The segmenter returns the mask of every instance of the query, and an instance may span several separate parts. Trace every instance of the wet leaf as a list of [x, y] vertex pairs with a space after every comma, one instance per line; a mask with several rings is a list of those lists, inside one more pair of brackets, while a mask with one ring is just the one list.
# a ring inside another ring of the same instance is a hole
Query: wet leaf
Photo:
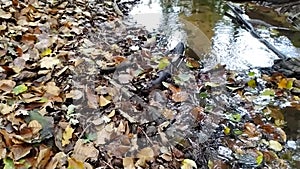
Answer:
[[161, 59], [160, 60], [158, 65], [158, 69], [162, 70], [166, 68], [170, 63], [168, 59], [169, 58], [163, 58]]
[[266, 89], [260, 94], [263, 96], [275, 96], [275, 91], [272, 89]]
[[241, 115], [239, 114], [231, 114], [229, 118], [230, 120], [236, 122], [240, 122], [241, 120]]
[[261, 165], [261, 164], [263, 161], [263, 153], [259, 151], [257, 151], [258, 156], [256, 158], [256, 163], [257, 165]]
[[247, 83], [249, 87], [255, 88], [257, 85], [256, 86], [256, 81], [253, 79], [252, 79], [247, 82]]
[[223, 131], [225, 131], [223, 132], [227, 135], [230, 134], [231, 129], [230, 128], [226, 126]]
[[270, 140], [269, 143], [269, 148], [277, 152], [282, 150], [283, 148], [281, 144], [277, 141], [273, 140]]
[[281, 89], [285, 89], [287, 85], [287, 81], [284, 77], [278, 84], [278, 88]]
[[26, 92], [28, 89], [28, 87], [24, 84], [22, 84], [17, 86], [13, 89], [13, 93], [16, 95], [18, 95], [18, 94]]
[[190, 169], [197, 168], [197, 166], [195, 162], [196, 161], [194, 161], [190, 159], [185, 159], [182, 161], [181, 168], [182, 169]]
[[74, 130], [70, 125], [68, 125], [65, 130], [62, 137], [62, 146], [65, 146], [70, 143], [70, 140], [72, 137]]
[[67, 169], [84, 169], [84, 163], [80, 161], [75, 160], [77, 159], [72, 158], [68, 158], [68, 165]]

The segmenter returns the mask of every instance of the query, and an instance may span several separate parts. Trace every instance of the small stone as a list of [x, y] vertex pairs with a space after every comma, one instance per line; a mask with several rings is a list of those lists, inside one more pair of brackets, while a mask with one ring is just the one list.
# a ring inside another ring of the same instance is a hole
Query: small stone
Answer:
[[294, 87], [296, 87], [300, 88], [300, 80], [295, 80], [293, 84]]
[[300, 88], [293, 88], [291, 91], [292, 94], [296, 95], [300, 95]]

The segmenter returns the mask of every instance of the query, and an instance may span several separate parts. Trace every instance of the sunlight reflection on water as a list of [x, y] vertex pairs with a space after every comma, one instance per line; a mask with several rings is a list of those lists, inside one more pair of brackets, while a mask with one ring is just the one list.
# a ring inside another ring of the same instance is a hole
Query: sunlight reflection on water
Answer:
[[[225, 64], [227, 68], [236, 70], [247, 69], [250, 67], [268, 67], [272, 66], [274, 59], [279, 59], [276, 55], [261, 43], [248, 32], [232, 23], [232, 22], [229, 18], [218, 13], [222, 1], [218, 1], [218, 4], [212, 4], [207, 2], [192, 4], [195, 6], [190, 5], [185, 1], [184, 2], [179, 1], [175, 3], [165, 3], [164, 1], [156, 0], [143, 0], [142, 3], [135, 7], [130, 14], [132, 15], [133, 19], [137, 21], [137, 24], [145, 26], [150, 32], [156, 31], [157, 32], [164, 33], [169, 39], [169, 48], [173, 48], [177, 43], [179, 41], [187, 42], [186, 37], [187, 32], [184, 32], [181, 24], [178, 20], [178, 13], [183, 12], [189, 16], [186, 17], [192, 18], [189, 21], [197, 26], [205, 19], [207, 20], [207, 24], [211, 25], [211, 29], [213, 32], [211, 52], [209, 56], [204, 58], [204, 62], [207, 67], [212, 67], [218, 63]], [[286, 55], [290, 57], [300, 57], [300, 49], [295, 47], [291, 44], [290, 40], [285, 37], [279, 37], [275, 38], [271, 37], [269, 30], [258, 30], [258, 32], [272, 44]], [[197, 14], [201, 13], [211, 13], [216, 16], [212, 16], [205, 18], [199, 18]], [[199, 27], [204, 32], [208, 30], [203, 30], [203, 28]], [[196, 17], [193, 17], [194, 13]], [[215, 18], [221, 18], [216, 20]]]

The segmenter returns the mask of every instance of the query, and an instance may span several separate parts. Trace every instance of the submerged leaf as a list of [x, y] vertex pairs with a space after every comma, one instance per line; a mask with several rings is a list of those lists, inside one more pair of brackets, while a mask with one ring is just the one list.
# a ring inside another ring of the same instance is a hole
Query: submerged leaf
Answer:
[[254, 79], [250, 79], [252, 80], [248, 81], [248, 83], [247, 83], [249, 87], [255, 88], [256, 86], [256, 81]]
[[275, 95], [275, 91], [272, 89], [265, 89], [261, 94], [261, 95], [266, 96], [274, 96]]
[[166, 68], [170, 63], [168, 59], [167, 58], [163, 58], [159, 61], [158, 68], [158, 69], [162, 70]]

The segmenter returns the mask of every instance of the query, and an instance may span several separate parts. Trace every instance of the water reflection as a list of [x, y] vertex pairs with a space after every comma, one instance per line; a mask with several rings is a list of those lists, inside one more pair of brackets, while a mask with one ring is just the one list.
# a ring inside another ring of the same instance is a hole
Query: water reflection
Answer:
[[[211, 46], [211, 51], [208, 57], [201, 57], [204, 61], [207, 67], [211, 67], [218, 63], [226, 64], [228, 69], [246, 69], [250, 67], [268, 67], [273, 64], [273, 60], [278, 58], [275, 54], [269, 50], [248, 32], [232, 23], [232, 21], [227, 17], [222, 15], [226, 9], [224, 0], [205, 0], [201, 1], [191, 0], [179, 0], [175, 1], [169, 0], [143, 0], [140, 5], [133, 9], [131, 14], [138, 24], [143, 25], [150, 31], [154, 31], [163, 32], [168, 38], [170, 48], [174, 47], [178, 41], [182, 41], [186, 43], [194, 50], [198, 49], [202, 51], [203, 44], [207, 44]], [[289, 39], [285, 37], [272, 37], [269, 30], [263, 29], [258, 29], [259, 33], [278, 49], [288, 56], [293, 57], [300, 57], [300, 49], [295, 48], [291, 43]], [[202, 39], [201, 47], [199, 43], [193, 44], [189, 43], [189, 33], [184, 27], [179, 18], [182, 18], [199, 28], [206, 36], [204, 39], [203, 35], [197, 39]], [[206, 37], [211, 40], [203, 43]]]

